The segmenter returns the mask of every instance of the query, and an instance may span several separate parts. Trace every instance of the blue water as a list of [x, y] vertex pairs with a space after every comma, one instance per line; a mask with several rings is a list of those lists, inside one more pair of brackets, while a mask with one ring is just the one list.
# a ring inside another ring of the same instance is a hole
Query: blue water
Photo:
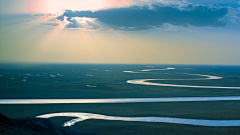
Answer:
[[[73, 128], [80, 129], [93, 130], [103, 134], [155, 134], [160, 129], [167, 126], [167, 130], [161, 133], [174, 134], [176, 132], [185, 134], [190, 130], [199, 133], [210, 133], [221, 128], [223, 134], [233, 128], [239, 134], [240, 110], [240, 102], [238, 96], [240, 96], [240, 66], [214, 66], [184, 65], [105, 65], [69, 64], [65, 65], [61, 64], [0, 64], [0, 108], [1, 112], [10, 117], [33, 117], [54, 114], [68, 113], [66, 114], [84, 113], [96, 116], [106, 116], [106, 118], [97, 119], [92, 117], [82, 120], [83, 118], [71, 115], [50, 117], [53, 121], [59, 124], [63, 124], [73, 119], [74, 124], [70, 124]], [[117, 102], [83, 103], [63, 103], [69, 100], [77, 99], [110, 100], [118, 100], [119, 98], [126, 101]], [[155, 101], [155, 99], [173, 98], [177, 99], [181, 99], [192, 98], [192, 101], [185, 101], [164, 102]], [[54, 99], [62, 100], [54, 104], [50, 103], [45, 104], [39, 103], [22, 103], [17, 101], [36, 100], [47, 102], [51, 101], [55, 102]], [[224, 98], [224, 100], [209, 100], [216, 97]], [[184, 126], [186, 130], [177, 129], [179, 125]], [[14, 101], [15, 103], [8, 104], [4, 101]], [[144, 130], [136, 130], [144, 126]], [[129, 98], [134, 101], [128, 102]], [[201, 132], [197, 130], [204, 128]], [[206, 97], [210, 99], [205, 101]], [[109, 130], [110, 127], [115, 130]], [[109, 124], [110, 120], [113, 123]]]

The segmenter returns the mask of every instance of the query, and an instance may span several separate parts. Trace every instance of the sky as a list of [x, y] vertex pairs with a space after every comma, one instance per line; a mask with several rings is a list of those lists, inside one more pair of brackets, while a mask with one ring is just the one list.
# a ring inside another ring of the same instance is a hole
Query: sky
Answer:
[[189, 64], [232, 65], [240, 65], [240, 0], [0, 0], [0, 63], [10, 62], [45, 63], [82, 63], [125, 64]]

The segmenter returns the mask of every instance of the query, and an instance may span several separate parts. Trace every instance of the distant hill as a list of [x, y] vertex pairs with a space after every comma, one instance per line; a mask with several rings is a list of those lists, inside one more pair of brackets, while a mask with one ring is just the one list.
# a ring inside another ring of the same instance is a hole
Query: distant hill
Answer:
[[11, 119], [4, 115], [0, 113], [0, 134], [7, 135], [9, 134], [14, 135], [97, 135], [97, 133], [92, 131], [76, 130], [69, 127], [64, 127], [51, 122], [49, 119], [39, 118], [25, 118]]

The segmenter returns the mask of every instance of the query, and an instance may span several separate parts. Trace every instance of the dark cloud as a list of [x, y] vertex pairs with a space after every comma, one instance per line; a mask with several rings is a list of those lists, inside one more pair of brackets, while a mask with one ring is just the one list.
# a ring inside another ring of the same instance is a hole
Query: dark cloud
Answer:
[[[135, 6], [130, 7], [126, 8], [117, 8], [95, 11], [96, 12], [86, 11], [76, 11], [66, 10], [65, 13], [57, 18], [62, 21], [64, 20], [64, 16], [66, 16], [68, 21], [73, 17], [82, 17], [97, 18], [97, 21], [103, 23], [109, 28], [117, 30], [129, 30], [133, 31], [142, 30], [146, 30], [151, 29], [155, 27], [159, 27], [167, 23], [176, 26], [186, 27], [190, 26], [201, 27], [223, 27], [227, 24], [225, 22], [218, 20], [228, 13], [227, 8], [210, 8], [206, 6], [200, 6], [202, 5], [197, 6], [187, 5], [184, 9], [180, 9], [173, 7], [161, 7], [157, 5], [152, 5], [152, 8]], [[73, 27], [77, 27], [75, 24]], [[70, 27], [72, 26], [67, 26]]]
[[25, 23], [29, 23], [33, 21], [31, 20], [25, 20]]
[[36, 17], [40, 17], [46, 15], [44, 14], [33, 14], [32, 16]]
[[52, 27], [59, 26], [59, 24], [57, 23], [39, 23], [44, 26], [48, 26]]

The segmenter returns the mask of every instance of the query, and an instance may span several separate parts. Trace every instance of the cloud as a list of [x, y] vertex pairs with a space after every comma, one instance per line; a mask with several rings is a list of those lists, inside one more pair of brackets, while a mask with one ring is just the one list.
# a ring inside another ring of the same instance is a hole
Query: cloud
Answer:
[[[122, 8], [115, 8], [100, 10], [94, 12], [88, 11], [76, 11], [66, 10], [64, 14], [56, 18], [61, 21], [64, 21], [64, 17], [67, 17], [67, 21], [69, 21], [73, 24], [76, 24], [76, 21], [71, 21], [75, 17], [98, 18], [94, 21], [100, 22], [98, 23], [104, 24], [105, 27], [116, 30], [125, 30], [130, 31], [147, 30], [162, 26], [165, 24], [169, 24], [174, 26], [185, 27], [191, 26], [198, 27], [223, 27], [227, 24], [220, 19], [228, 13], [228, 9], [226, 8], [206, 7], [208, 6], [198, 5], [199, 6], [188, 5], [181, 9], [174, 7], [170, 7], [166, 6], [162, 7], [158, 5], [151, 5], [151, 9], [145, 6], [134, 6]], [[76, 25], [68, 25], [68, 27], [76, 27]]]
[[169, 5], [180, 5], [188, 3], [188, 1], [186, 0], [139, 0], [141, 1], [137, 0], [131, 0], [130, 3], [131, 4], [140, 5], [145, 4], [143, 5], [150, 4], [155, 4], [166, 5], [164, 6]]
[[[67, 23], [66, 27], [69, 28], [82, 28], [93, 29], [93, 26], [91, 26], [95, 24], [93, 23], [92, 22], [96, 19], [92, 18], [80, 17], [71, 17], [71, 19], [67, 21]], [[95, 26], [94, 28], [96, 28]]]
[[45, 16], [45, 14], [34, 14], [31, 16], [38, 17]]
[[60, 25], [57, 23], [39, 23], [44, 26], [55, 27]]
[[235, 19], [231, 19], [232, 22], [234, 23], [238, 23], [239, 21]]

